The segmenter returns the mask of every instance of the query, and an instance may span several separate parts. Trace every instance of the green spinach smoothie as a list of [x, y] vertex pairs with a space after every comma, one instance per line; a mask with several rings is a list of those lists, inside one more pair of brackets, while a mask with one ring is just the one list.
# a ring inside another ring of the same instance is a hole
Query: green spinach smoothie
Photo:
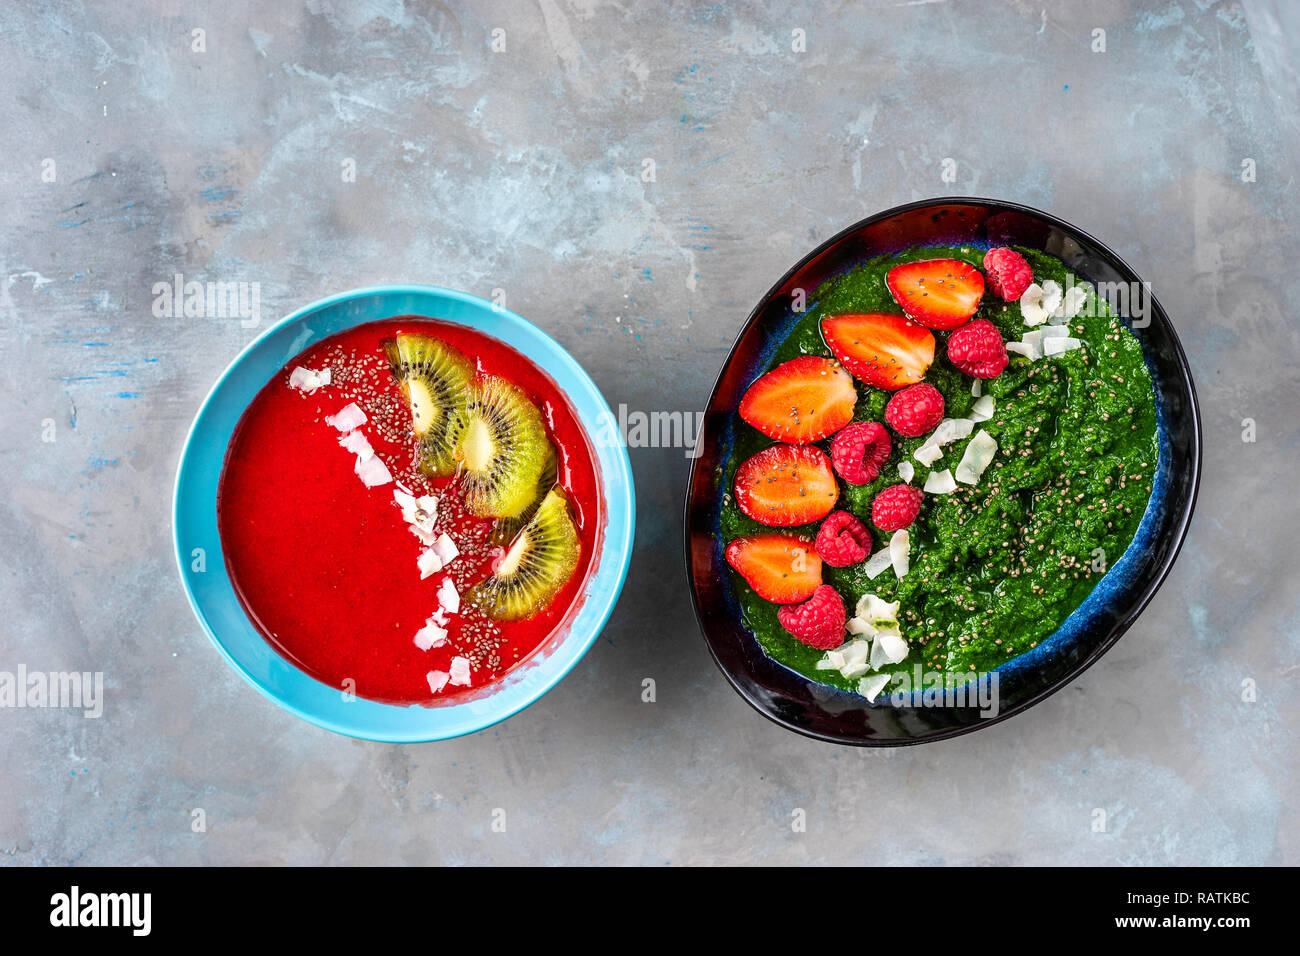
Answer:
[[[1137, 337], [1061, 261], [1035, 250], [1016, 248], [1033, 269], [1033, 282], [1083, 287], [1088, 297], [1078, 316], [1047, 319], [1082, 343], [1075, 349], [1033, 359], [1014, 353], [1002, 374], [982, 381], [976, 390], [993, 399], [993, 414], [973, 427], [994, 438], [998, 450], [977, 481], [945, 494], [928, 492], [910, 529], [910, 570], [900, 579], [891, 567], [868, 579], [864, 563], [823, 569], [823, 582], [837, 589], [850, 615], [864, 593], [899, 603], [898, 626], [909, 648], [904, 661], [878, 667], [877, 674], [911, 671], [915, 665], [959, 677], [992, 670], [1033, 649], [1055, 632], [1123, 553], [1136, 532], [1151, 493], [1158, 452], [1156, 411], [1152, 384]], [[979, 269], [984, 251], [974, 247], [916, 249], [871, 260], [820, 287], [762, 373], [802, 355], [833, 357], [820, 327], [825, 316], [902, 312], [886, 284], [886, 274], [899, 263], [938, 259], [958, 259]], [[907, 461], [914, 470], [910, 484], [921, 489], [932, 471], [956, 470], [973, 433], [943, 445], [942, 455], [927, 466], [912, 456], [928, 439], [893, 436], [891, 456], [871, 483], [855, 486], [838, 477], [838, 508], [852, 512], [871, 532], [873, 552], [887, 545], [891, 535], [872, 524], [872, 497], [900, 480], [899, 465]], [[745, 623], [771, 658], [815, 681], [854, 691], [859, 679], [816, 666], [827, 653], [796, 640], [777, 619], [778, 606], [760, 597], [739, 574], [731, 572]], [[736, 416], [733, 451], [725, 466], [721, 529], [725, 545], [740, 537], [781, 531], [814, 539], [820, 521], [796, 528], [768, 528], [742, 513], [732, 493], [738, 466], [775, 442]], [[935, 358], [922, 380], [942, 392], [947, 419], [968, 417], [976, 400], [972, 378], [950, 363], [945, 345], [951, 332], [935, 331]], [[1019, 302], [985, 294], [973, 318], [991, 320], [1006, 341], [1016, 341], [1028, 332]], [[882, 422], [891, 393], [854, 380], [858, 395], [853, 422]], [[816, 444], [829, 451], [830, 436]]]

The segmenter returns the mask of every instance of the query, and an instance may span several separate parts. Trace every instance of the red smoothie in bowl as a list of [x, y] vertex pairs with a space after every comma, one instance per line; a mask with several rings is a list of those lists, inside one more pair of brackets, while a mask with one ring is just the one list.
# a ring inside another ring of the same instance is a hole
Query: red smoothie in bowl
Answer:
[[326, 684], [365, 699], [394, 704], [433, 703], [470, 694], [498, 681], [529, 657], [576, 613], [599, 541], [604, 511], [592, 446], [572, 407], [550, 377], [512, 347], [472, 329], [416, 315], [362, 324], [325, 339], [293, 358], [248, 406], [230, 440], [218, 492], [217, 519], [229, 577], [247, 615], [271, 646], [299, 669]]

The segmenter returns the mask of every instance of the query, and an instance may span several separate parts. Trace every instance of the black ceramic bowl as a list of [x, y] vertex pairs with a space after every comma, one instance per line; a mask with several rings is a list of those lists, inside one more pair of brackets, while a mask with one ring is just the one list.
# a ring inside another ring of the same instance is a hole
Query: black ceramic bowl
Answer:
[[723, 474], [736, 427], [744, 427], [736, 413], [741, 397], [796, 319], [790, 307], [795, 288], [811, 293], [825, 281], [873, 257], [925, 245], [1017, 245], [1048, 251], [1088, 282], [1142, 285], [1138, 275], [1118, 256], [1085, 232], [1051, 215], [1009, 202], [947, 197], [895, 207], [851, 226], [807, 255], [766, 294], [746, 321], [719, 375], [706, 410], [700, 449], [688, 483], [685, 519], [687, 560], [697, 617], [715, 662], [738, 693], [762, 714], [791, 730], [830, 742], [868, 746], [917, 744], [969, 732], [1017, 714], [1058, 690], [1092, 664], [1124, 634], [1163, 582], [1182, 544], [1193, 510], [1199, 479], [1201, 448], [1199, 414], [1188, 364], [1171, 323], [1152, 295], [1139, 320], [1125, 319], [1139, 337], [1154, 383], [1159, 423], [1160, 455], [1151, 502], [1131, 546], [1053, 637], [998, 670], [998, 716], [983, 716], [977, 706], [922, 706], [918, 700], [898, 706], [883, 697], [871, 705], [865, 698], [813, 682], [765, 656], [754, 636], [742, 626], [731, 573], [724, 560], [719, 525]]

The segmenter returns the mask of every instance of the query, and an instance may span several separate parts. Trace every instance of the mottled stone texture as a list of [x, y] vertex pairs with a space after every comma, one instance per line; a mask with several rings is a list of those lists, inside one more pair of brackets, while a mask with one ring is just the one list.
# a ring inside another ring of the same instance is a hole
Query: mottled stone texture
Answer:
[[[99, 721], [58, 710], [0, 710], [0, 860], [15, 863], [841, 862], [864, 863], [1298, 863], [1296, 823], [1297, 465], [1296, 184], [1296, 16], [1286, 3], [858, 3], [803, 6], [609, 3], [593, 0], [269, 4], [174, 2], [0, 4], [0, 323], [2, 339], [0, 669], [103, 670], [108, 704]], [[426, 282], [493, 294], [549, 331], [583, 363], [616, 409], [697, 411], [751, 305], [803, 252], [857, 218], [899, 202], [949, 193], [1004, 197], [1053, 211], [1104, 239], [1148, 278], [1176, 323], [1196, 374], [1205, 422], [1205, 473], [1196, 523], [1170, 580], [1129, 635], [1095, 668], [1032, 712], [965, 739], [887, 753], [845, 750], [794, 737], [752, 713], [715, 672], [688, 608], [679, 516], [688, 464], [680, 449], [634, 449], [640, 519], [629, 585], [603, 637], [563, 684], [526, 712], [473, 737], [435, 745], [385, 746], [336, 737], [287, 715], [246, 686], [209, 645], [180, 593], [170, 551], [169, 502], [179, 444], [198, 404], [226, 362], [258, 332], [235, 319], [154, 317], [152, 285], [172, 277], [261, 283], [261, 326], [323, 294], [386, 281]], [[644, 677], [657, 680], [658, 702], [641, 703]], [[191, 808], [205, 810], [207, 833], [191, 833]], [[793, 809], [807, 810], [807, 832], [792, 832]], [[1107, 832], [1093, 832], [1094, 807], [1107, 811]], [[506, 810], [506, 833], [492, 832], [493, 809]], [[1258, 700], [1242, 701], [1242, 680], [1257, 682]]]

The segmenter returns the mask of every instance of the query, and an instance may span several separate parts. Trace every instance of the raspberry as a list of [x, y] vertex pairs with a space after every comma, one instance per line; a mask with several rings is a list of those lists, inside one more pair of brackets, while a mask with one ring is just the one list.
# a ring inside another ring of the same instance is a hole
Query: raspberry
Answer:
[[1032, 268], [1022, 255], [1007, 247], [1000, 247], [988, 250], [983, 260], [983, 267], [986, 274], [988, 285], [1005, 301], [1018, 300], [1033, 280]]
[[932, 385], [922, 383], [907, 387], [896, 393], [889, 401], [885, 410], [885, 420], [898, 434], [907, 437], [920, 437], [935, 428], [944, 417], [945, 403], [942, 394]]
[[872, 546], [871, 534], [858, 518], [846, 511], [834, 511], [825, 519], [816, 536], [815, 549], [825, 563], [834, 567], [846, 567], [863, 561], [868, 555]]
[[996, 378], [1006, 368], [1009, 358], [1001, 336], [991, 321], [980, 319], [971, 322], [951, 334], [947, 344], [948, 357], [952, 364], [971, 377], [982, 379]]
[[783, 627], [799, 641], [814, 648], [824, 650], [837, 647], [844, 643], [847, 615], [844, 603], [838, 592], [832, 586], [824, 584], [818, 587], [811, 598], [802, 604], [778, 607], [778, 618]]
[[875, 479], [890, 456], [892, 445], [888, 432], [878, 423], [858, 422], [849, 425], [836, 434], [832, 442], [831, 456], [834, 469], [846, 482], [856, 485], [868, 484]]
[[872, 522], [883, 531], [891, 532], [905, 528], [912, 524], [918, 514], [924, 498], [923, 491], [908, 484], [897, 484], [882, 490], [872, 501]]

